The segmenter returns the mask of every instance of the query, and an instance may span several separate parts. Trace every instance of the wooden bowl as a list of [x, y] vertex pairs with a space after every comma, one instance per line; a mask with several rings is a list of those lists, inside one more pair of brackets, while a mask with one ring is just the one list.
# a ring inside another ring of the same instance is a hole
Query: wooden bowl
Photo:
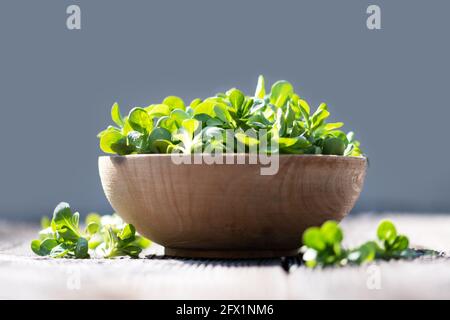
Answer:
[[108, 199], [114, 209], [126, 221], [134, 225], [139, 233], [164, 246], [166, 255], [186, 257], [225, 258], [246, 258], [288, 256], [297, 254], [300, 246], [302, 233], [308, 227], [320, 225], [327, 220], [340, 221], [353, 207], [363, 186], [367, 163], [366, 158], [319, 155], [279, 155], [279, 172], [275, 175], [260, 175], [260, 164], [175, 164], [170, 155], [130, 155], [126, 156], [103, 156], [99, 158], [99, 170], [103, 188]]

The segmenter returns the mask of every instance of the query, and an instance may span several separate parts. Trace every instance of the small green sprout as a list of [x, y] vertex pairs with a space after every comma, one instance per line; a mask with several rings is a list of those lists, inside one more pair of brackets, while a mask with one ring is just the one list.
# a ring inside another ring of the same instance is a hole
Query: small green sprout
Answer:
[[343, 235], [342, 231], [336, 222], [332, 221], [326, 221], [320, 228], [316, 227], [312, 227], [306, 230], [303, 235], [303, 242], [307, 249], [304, 253], [304, 258], [307, 266], [312, 267], [319, 265], [325, 266], [339, 264], [345, 259], [345, 252], [342, 247], [341, 243], [343, 239]]
[[303, 234], [303, 242], [304, 246], [302, 247], [303, 259], [308, 267], [318, 267], [352, 265], [361, 265], [376, 260], [407, 259], [413, 259], [425, 255], [437, 256], [437, 252], [432, 250], [415, 250], [409, 247], [409, 239], [404, 235], [398, 234], [394, 224], [388, 220], [384, 220], [379, 223], [377, 230], [377, 241], [369, 241], [355, 248], [347, 249], [342, 246], [343, 234], [342, 230], [336, 222], [332, 221], [325, 222], [320, 228], [316, 227], [308, 228]]
[[143, 249], [147, 248], [151, 244], [150, 240], [143, 237], [136, 233], [134, 226], [124, 223], [121, 218], [116, 215], [108, 216], [101, 216], [95, 213], [89, 214], [86, 218], [84, 231], [79, 226], [79, 212], [73, 213], [68, 203], [61, 202], [55, 209], [51, 220], [45, 217], [41, 219], [41, 225], [43, 229], [39, 233], [39, 239], [31, 241], [31, 248], [34, 253], [40, 256], [49, 256], [53, 258], [74, 258], [81, 259], [90, 258], [91, 255], [109, 258], [120, 256], [129, 256], [133, 258], [137, 258]]

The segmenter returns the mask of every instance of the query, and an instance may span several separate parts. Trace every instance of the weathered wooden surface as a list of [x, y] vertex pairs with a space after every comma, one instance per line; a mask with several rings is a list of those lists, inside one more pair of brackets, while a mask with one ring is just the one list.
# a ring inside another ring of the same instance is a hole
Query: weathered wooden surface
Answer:
[[[126, 259], [112, 260], [55, 260], [37, 257], [30, 252], [29, 243], [38, 230], [38, 226], [4, 222], [0, 222], [0, 298], [7, 299], [25, 298], [88, 299], [198, 299], [316, 299], [355, 298], [359, 299], [400, 298], [450, 298], [450, 259], [444, 258], [384, 263], [378, 263], [373, 266], [337, 268], [322, 270], [309, 270], [293, 259], [285, 261], [278, 259], [256, 260], [192, 260], [170, 259], [150, 255], [162, 249], [156, 246], [147, 252], [150, 258], [135, 260]], [[348, 217], [342, 224], [346, 235], [345, 244], [354, 245], [374, 237], [374, 233], [379, 219], [387, 217], [393, 219], [401, 232], [408, 235], [413, 246], [431, 248], [449, 253], [450, 248], [450, 215], [397, 215], [393, 216], [365, 214]], [[376, 288], [378, 274], [380, 289]]]

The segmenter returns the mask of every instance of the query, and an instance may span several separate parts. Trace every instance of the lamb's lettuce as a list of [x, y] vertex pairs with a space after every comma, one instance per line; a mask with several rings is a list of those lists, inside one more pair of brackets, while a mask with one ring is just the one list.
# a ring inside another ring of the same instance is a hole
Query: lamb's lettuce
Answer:
[[[322, 102], [314, 112], [306, 100], [295, 93], [293, 86], [285, 80], [277, 81], [267, 92], [263, 75], [259, 77], [254, 96], [248, 96], [238, 89], [233, 88], [224, 93], [219, 93], [214, 96], [203, 99], [196, 98], [188, 105], [180, 97], [172, 96], [167, 97], [160, 103], [152, 104], [147, 107], [136, 107], [131, 109], [127, 116], [123, 116], [118, 104], [114, 103], [111, 110], [111, 117], [114, 124], [98, 134], [101, 150], [106, 153], [119, 155], [180, 152], [187, 153], [200, 153], [210, 151], [212, 142], [203, 137], [204, 129], [213, 127], [224, 130], [231, 129], [236, 133], [233, 137], [223, 136], [233, 140], [234, 149], [227, 148], [225, 142], [213, 144], [216, 150], [224, 152], [238, 152], [237, 142], [245, 142], [247, 147], [253, 137], [246, 132], [257, 132], [262, 129], [272, 133], [267, 136], [279, 144], [279, 148], [263, 150], [269, 152], [287, 154], [320, 154], [354, 156], [362, 156], [359, 142], [355, 140], [353, 132], [345, 133], [341, 129], [343, 122], [328, 122], [330, 113], [326, 104]], [[199, 130], [194, 134], [190, 128], [194, 124]]]
[[303, 234], [303, 246], [301, 250], [303, 253], [303, 259], [308, 267], [318, 267], [352, 265], [359, 265], [377, 260], [406, 259], [413, 259], [424, 255], [431, 256], [436, 256], [440, 254], [432, 250], [416, 250], [409, 247], [409, 239], [404, 235], [398, 234], [396, 228], [392, 222], [388, 220], [382, 220], [377, 229], [377, 240], [369, 241], [355, 248], [346, 248], [341, 244], [344, 237], [343, 231], [335, 221], [327, 221], [320, 227], [312, 227], [307, 229]]
[[124, 223], [122, 219], [117, 215], [107, 216], [103, 216], [93, 213], [88, 215], [85, 221], [85, 229], [80, 228], [78, 212], [73, 213], [68, 203], [61, 202], [55, 209], [51, 220], [44, 218], [40, 221], [43, 229], [39, 234], [39, 239], [31, 241], [31, 248], [34, 253], [40, 256], [49, 256], [53, 258], [73, 258], [84, 259], [93, 256], [108, 258], [120, 256], [129, 256], [133, 258], [137, 258], [142, 250], [148, 247], [151, 243], [149, 240], [139, 235], [131, 224]]

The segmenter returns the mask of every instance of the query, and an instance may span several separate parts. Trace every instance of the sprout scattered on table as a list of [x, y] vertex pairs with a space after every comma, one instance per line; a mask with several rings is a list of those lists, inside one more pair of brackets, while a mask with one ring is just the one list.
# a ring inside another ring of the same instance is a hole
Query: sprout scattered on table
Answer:
[[68, 203], [62, 202], [55, 208], [51, 222], [46, 216], [40, 221], [43, 229], [39, 233], [39, 239], [31, 241], [31, 248], [36, 255], [43, 256], [49, 256], [53, 258], [77, 258], [81, 259], [90, 258], [91, 255], [107, 258], [111, 258], [121, 256], [129, 256], [133, 258], [137, 258], [143, 249], [147, 248], [151, 243], [149, 240], [137, 234], [133, 225], [124, 223], [122, 219], [116, 214], [101, 216], [95, 213], [89, 214], [86, 218], [84, 231], [80, 227], [78, 212], [73, 213]]
[[409, 239], [404, 235], [398, 234], [396, 228], [392, 222], [388, 220], [382, 220], [377, 229], [377, 241], [369, 241], [355, 248], [347, 249], [343, 247], [342, 242], [344, 236], [342, 230], [335, 221], [327, 221], [320, 227], [312, 227], [307, 229], [303, 234], [303, 246], [301, 250], [303, 253], [303, 259], [308, 267], [318, 267], [352, 265], [359, 265], [371, 262], [375, 260], [408, 259], [413, 259], [425, 255], [437, 256], [438, 252], [431, 250], [416, 250], [409, 247]]

